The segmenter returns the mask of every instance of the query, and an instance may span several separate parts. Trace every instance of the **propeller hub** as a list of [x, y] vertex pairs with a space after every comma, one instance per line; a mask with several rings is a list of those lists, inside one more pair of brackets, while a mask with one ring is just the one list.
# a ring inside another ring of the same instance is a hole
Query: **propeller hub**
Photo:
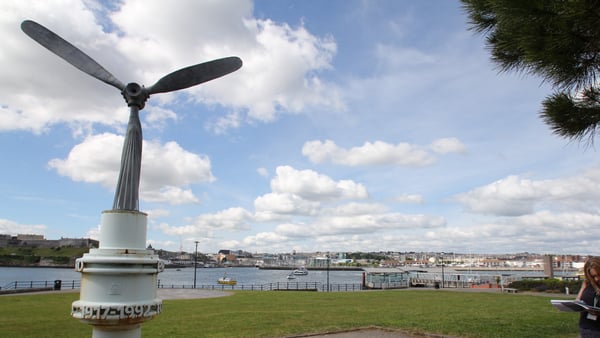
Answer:
[[121, 92], [126, 101], [129, 106], [137, 106], [140, 110], [144, 108], [146, 100], [149, 98], [149, 94], [145, 88], [136, 83], [130, 83], [125, 86], [125, 89]]

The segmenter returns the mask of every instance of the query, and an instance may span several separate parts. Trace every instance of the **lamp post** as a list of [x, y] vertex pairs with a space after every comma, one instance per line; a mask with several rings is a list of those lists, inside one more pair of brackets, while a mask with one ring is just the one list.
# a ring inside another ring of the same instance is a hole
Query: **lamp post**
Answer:
[[330, 290], [329, 269], [330, 271], [330, 255], [328, 251], [327, 256], [327, 292], [331, 291]]
[[442, 251], [441, 256], [442, 272], [442, 288], [444, 288], [444, 280], [445, 282], [444, 273], [444, 254]]
[[199, 241], [195, 241], [195, 248], [194, 265], [194, 283], [193, 288], [196, 288], [196, 275], [197, 263], [197, 259], [198, 245]]

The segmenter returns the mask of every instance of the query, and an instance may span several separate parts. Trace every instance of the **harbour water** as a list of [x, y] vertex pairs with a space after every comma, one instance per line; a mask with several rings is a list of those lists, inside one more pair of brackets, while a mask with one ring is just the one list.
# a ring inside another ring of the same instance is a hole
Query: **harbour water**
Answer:
[[[226, 276], [238, 281], [238, 286], [245, 285], [262, 285], [272, 283], [294, 282], [307, 283], [334, 284], [361, 284], [363, 271], [330, 271], [310, 270], [307, 276], [297, 276], [292, 280], [288, 280], [287, 276], [293, 271], [260, 269], [252, 267], [233, 267], [229, 268], [196, 268], [196, 285], [215, 285], [220, 277]], [[0, 267], [0, 287], [16, 281], [29, 281], [80, 280], [81, 275], [72, 268], [38, 268]], [[463, 281], [472, 278], [494, 281], [496, 276], [502, 275], [504, 279], [510, 276], [514, 277], [507, 280], [523, 277], [543, 277], [543, 272], [537, 271], [498, 270], [476, 271], [456, 271], [451, 268], [447, 268], [443, 271], [438, 267], [426, 269], [430, 273], [434, 274], [436, 279], [440, 279], [443, 273], [445, 274], [445, 280], [453, 280], [452, 275], [461, 275]], [[174, 287], [192, 286], [194, 281], [194, 267], [189, 267], [178, 269], [167, 269], [158, 275], [159, 283], [165, 287], [176, 286]], [[560, 276], [561, 272], [557, 270], [556, 275]], [[564, 273], [568, 276], [573, 273]]]
[[[260, 285], [281, 282], [320, 283], [327, 284], [328, 272], [311, 270], [304, 276], [297, 276], [292, 281], [286, 278], [292, 271], [259, 269], [252, 267], [233, 267], [229, 268], [196, 268], [196, 285], [217, 285], [217, 279], [226, 275], [238, 281], [238, 285]], [[9, 267], [0, 267], [0, 287], [4, 286], [15, 281], [43, 281], [66, 280], [79, 280], [82, 276], [72, 268], [67, 269], [59, 268], [31, 268]], [[189, 267], [178, 269], [166, 269], [157, 276], [161, 285], [192, 286], [194, 281], [194, 267]], [[329, 284], [360, 284], [362, 279], [362, 271], [329, 271]]]

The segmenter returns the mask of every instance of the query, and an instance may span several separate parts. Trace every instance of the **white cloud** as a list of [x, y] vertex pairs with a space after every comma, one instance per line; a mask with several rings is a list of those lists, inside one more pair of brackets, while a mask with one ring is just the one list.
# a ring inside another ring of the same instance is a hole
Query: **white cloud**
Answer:
[[227, 240], [219, 242], [219, 248], [227, 249], [232, 248], [237, 248], [242, 247], [242, 243], [240, 241], [231, 239], [233, 240]]
[[212, 214], [207, 214], [199, 216], [194, 220], [194, 224], [203, 228], [210, 228], [224, 230], [236, 231], [246, 229], [249, 227], [249, 223], [252, 222], [253, 217], [251, 213], [242, 208], [236, 207], [238, 208], [231, 208]]
[[151, 105], [147, 105], [144, 111], [144, 126], [148, 126], [152, 128], [163, 128], [166, 124], [170, 120], [177, 121], [177, 115], [174, 111], [160, 107]]
[[100, 238], [100, 224], [96, 225], [98, 226], [88, 229], [85, 236], [86, 238], [90, 238], [95, 240], [99, 240]]
[[[220, 134], [231, 128], [238, 128], [246, 119], [266, 122], [275, 120], [280, 113], [302, 113], [310, 107], [323, 107], [329, 110], [345, 109], [339, 89], [323, 80], [318, 73], [332, 68], [331, 61], [337, 50], [336, 42], [330, 37], [315, 37], [303, 26], [295, 27], [252, 17], [253, 5], [252, 1], [216, 2], [180, 1], [177, 6], [165, 6], [161, 3], [132, 0], [114, 5], [114, 12], [83, 0], [50, 1], [32, 8], [19, 2], [3, 2], [0, 20], [0, 37], [5, 45], [0, 61], [11, 66], [0, 68], [0, 90], [5, 94], [0, 101], [0, 130], [26, 130], [39, 133], [58, 123], [67, 123], [76, 130], [82, 124], [121, 125], [127, 122], [125, 104], [117, 90], [79, 71], [26, 36], [19, 28], [22, 19], [31, 18], [58, 34], [93, 58], [124, 83], [137, 82], [148, 87], [167, 74], [181, 68], [218, 58], [235, 55], [242, 58], [244, 65], [241, 70], [217, 80], [184, 91], [193, 101], [228, 106], [236, 111], [207, 126]], [[177, 95], [154, 95], [149, 101], [147, 122], [153, 124], [175, 119], [174, 112], [163, 106], [174, 101]], [[174, 26], [169, 18], [177, 18]], [[181, 27], [185, 27], [185, 34], [181, 34]]]
[[303, 199], [303, 198], [295, 194], [287, 193], [269, 193], [255, 199], [254, 206], [257, 214], [266, 213], [264, 212], [279, 214], [290, 214], [313, 215], [318, 212], [320, 205], [319, 203]]
[[[425, 229], [442, 229], [447, 225], [444, 217], [415, 214], [404, 214], [387, 211], [384, 205], [372, 203], [349, 203], [339, 206], [322, 209], [320, 213], [304, 221], [283, 222], [278, 224], [272, 232], [264, 232], [260, 237], [265, 238], [285, 239], [289, 243], [296, 243], [303, 240], [319, 241], [326, 237], [332, 241], [324, 241], [323, 245], [328, 245], [344, 243], [342, 247], [348, 250], [357, 250], [348, 243], [354, 243], [358, 241], [348, 242], [348, 236], [357, 235], [378, 238], [398, 232], [413, 232]], [[243, 242], [249, 245], [259, 243], [265, 244], [265, 241], [256, 241], [255, 236], [249, 236]], [[254, 250], [271, 250], [266, 246], [250, 246]], [[376, 244], [378, 240], [373, 240], [371, 245]]]
[[[245, 110], [249, 119], [266, 122], [275, 120], [278, 114], [287, 112], [298, 113], [312, 106], [323, 106], [338, 110], [343, 107], [336, 88], [322, 82], [315, 72], [331, 68], [331, 60], [336, 51], [336, 43], [329, 37], [320, 38], [311, 34], [302, 26], [293, 28], [288, 25], [252, 17], [253, 6], [251, 1], [228, 3], [185, 1], [167, 9], [160, 3], [148, 3], [141, 1], [129, 1], [111, 16], [119, 30], [124, 33], [118, 47], [123, 55], [136, 55], [139, 49], [148, 51], [134, 60], [145, 66], [137, 71], [153, 81], [169, 72], [187, 65], [231, 55], [238, 55], [244, 62], [242, 69], [223, 78], [186, 91], [198, 102], [217, 103]], [[226, 129], [239, 127], [244, 120], [238, 111], [208, 124], [209, 129], [222, 134]], [[178, 25], [185, 25], [187, 34], [182, 34], [178, 28], [165, 24], [164, 15], [177, 17]], [[203, 13], [203, 19], [198, 21], [198, 13]], [[139, 30], [139, 27], [154, 27], [150, 29]]]
[[293, 238], [297, 239], [304, 238], [311, 238], [315, 235], [312, 231], [312, 226], [304, 224], [296, 223], [283, 223], [277, 225], [274, 230], [274, 233], [287, 238]]
[[11, 235], [24, 234], [34, 234], [43, 235], [46, 233], [47, 227], [46, 225], [38, 224], [21, 224], [14, 221], [9, 220], [5, 219], [0, 219], [0, 234], [7, 234]]
[[[361, 185], [349, 180], [335, 181], [328, 177], [309, 170], [300, 171], [288, 166], [283, 166], [276, 169], [277, 176], [271, 180], [272, 192], [258, 197], [254, 202], [254, 214], [242, 208], [231, 208], [211, 214], [204, 214], [197, 217], [191, 224], [184, 226], [171, 226], [167, 224], [161, 224], [158, 229], [170, 235], [192, 235], [213, 237], [216, 231], [242, 231], [247, 230], [256, 222], [272, 222], [292, 217], [314, 217], [319, 215], [322, 201], [333, 202], [348, 199], [363, 199], [367, 197], [366, 189]], [[374, 205], [351, 204], [339, 210], [354, 210], [349, 212], [360, 213], [381, 211], [383, 207]]]
[[289, 112], [296, 113], [301, 112], [308, 107], [320, 106], [339, 111], [345, 107], [340, 98], [339, 90], [333, 86], [325, 83], [317, 76], [317, 71], [331, 69], [331, 60], [337, 49], [334, 41], [330, 37], [320, 38], [311, 35], [303, 26], [292, 28], [286, 24], [279, 25], [270, 20], [249, 19], [245, 21], [247, 28], [253, 33], [256, 45], [246, 51], [240, 51], [245, 64], [240, 76], [240, 86], [233, 93], [237, 101], [249, 107], [248, 116], [252, 119], [263, 121], [271, 121], [275, 119], [277, 114], [281, 112]]
[[157, 190], [143, 190], [142, 199], [148, 202], [161, 202], [168, 203], [173, 205], [177, 205], [195, 203], [199, 203], [200, 201], [194, 194], [191, 189], [184, 189], [179, 187], [167, 186], [168, 187], [163, 187]]
[[[3, 43], [0, 72], [0, 132], [4, 132], [5, 156], [12, 165], [4, 165], [3, 205], [14, 224], [5, 225], [5, 230], [47, 223], [52, 236], [78, 237], [97, 224], [97, 211], [91, 217], [81, 203], [89, 206], [107, 198], [82, 183], [61, 190], [61, 176], [114, 190], [128, 111], [119, 91], [77, 70], [27, 37], [18, 27], [24, 18], [34, 19], [74, 43], [124, 82], [135, 81], [147, 86], [176, 69], [233, 54], [243, 59], [244, 67], [215, 81], [174, 93], [153, 95], [141, 113], [145, 136], [141, 189], [142, 206], [150, 208], [149, 242], [156, 248], [192, 251], [196, 239], [202, 251], [209, 252], [223, 248], [273, 252], [340, 250], [426, 250], [471, 252], [554, 251], [593, 253], [599, 245], [600, 168], [577, 173], [600, 162], [592, 148], [585, 151], [551, 135], [536, 114], [540, 100], [551, 89], [534, 78], [495, 73], [480, 39], [464, 29], [464, 16], [455, 4], [442, 2], [434, 12], [419, 2], [392, 2], [354, 6], [341, 1], [335, 12], [298, 4], [298, 11], [281, 17], [284, 6], [241, 0], [235, 2], [182, 0], [174, 7], [157, 1], [127, 0], [108, 3], [94, 0], [51, 0], [38, 3], [10, 0], [0, 2], [0, 37]], [[324, 17], [341, 30], [330, 31], [316, 22]], [[47, 162], [50, 153], [49, 173], [35, 159]], [[285, 114], [307, 114], [300, 116], [280, 118]], [[44, 217], [27, 213], [34, 208]], [[87, 234], [97, 237], [97, 228]]]
[[[543, 211], [527, 215], [500, 219], [490, 222], [480, 222], [476, 225], [464, 226], [451, 226], [428, 234], [427, 241], [420, 241], [414, 237], [416, 247], [429, 243], [433, 247], [448, 247], [458, 251], [467, 252], [471, 250], [475, 252], [517, 252], [523, 247], [529, 248], [530, 252], [578, 252], [596, 242], [592, 239], [600, 235], [600, 216], [577, 212], [556, 213], [547, 211]], [[548, 249], [548, 243], [552, 243], [552, 249]]]
[[[276, 249], [290, 252], [290, 246], [300, 250], [315, 250], [315, 245], [322, 250], [329, 248], [335, 248], [339, 250], [355, 251], [360, 247], [376, 248], [384, 243], [382, 239], [391, 234], [411, 232], [426, 229], [443, 229], [447, 223], [443, 217], [391, 213], [378, 213], [380, 207], [369, 205], [362, 206], [365, 213], [357, 213], [356, 208], [362, 208], [357, 205], [349, 205], [344, 208], [337, 209], [340, 213], [347, 209], [348, 215], [330, 216], [319, 216], [309, 223], [295, 222], [279, 223], [272, 232], [264, 232], [257, 236], [248, 236], [243, 241], [245, 247], [254, 250], [271, 252]], [[396, 247], [400, 244], [405, 248], [403, 241], [402, 242], [385, 243], [387, 248]], [[334, 214], [327, 212], [323, 214]]]
[[53, 159], [48, 162], [49, 167], [55, 169], [60, 175], [68, 177], [75, 181], [91, 183], [99, 183], [108, 188], [115, 188], [117, 180], [120, 162], [120, 154], [123, 144], [124, 137], [109, 133], [100, 134], [89, 136], [81, 143], [74, 146], [69, 153], [66, 159]]
[[350, 180], [345, 180], [335, 181], [329, 177], [310, 170], [297, 170], [289, 166], [281, 166], [276, 169], [276, 176], [271, 181], [271, 188], [273, 192], [280, 193], [289, 193], [297, 195], [305, 199], [310, 200], [353, 199], [363, 199], [368, 197], [367, 190], [363, 185]]
[[466, 146], [456, 138], [443, 138], [434, 141], [430, 146], [430, 147], [434, 152], [442, 154], [453, 153], [464, 153], [466, 150]]
[[[436, 161], [433, 155], [421, 147], [406, 143], [390, 144], [382, 141], [366, 142], [363, 146], [346, 149], [338, 147], [332, 140], [321, 141], [316, 140], [305, 143], [301, 153], [314, 163], [322, 163], [330, 161], [331, 163], [352, 166], [373, 165], [394, 165], [414, 167], [421, 167], [430, 165]], [[431, 147], [435, 152], [439, 153], [460, 152], [464, 151], [464, 147], [458, 139], [452, 138], [435, 140]]]
[[396, 202], [397, 201], [401, 203], [408, 203], [423, 204], [424, 202], [424, 197], [418, 194], [402, 194], [396, 198]]
[[[140, 199], [152, 202], [167, 202], [173, 204], [197, 203], [198, 199], [189, 188], [190, 184], [196, 183], [213, 182], [214, 178], [211, 172], [210, 160], [203, 156], [191, 153], [183, 149], [175, 142], [169, 142], [162, 144], [155, 141], [145, 141], [143, 145], [144, 149], [142, 157], [142, 176], [140, 186]], [[47, 164], [61, 175], [69, 177], [74, 180], [91, 183], [98, 183], [112, 190], [116, 185], [120, 163], [120, 155], [124, 137], [107, 133], [87, 137], [84, 141], [73, 148], [65, 159], [53, 159]]]
[[323, 210], [323, 215], [335, 215], [350, 216], [369, 214], [378, 214], [386, 212], [388, 208], [385, 205], [373, 203], [357, 203], [353, 202]]
[[181, 235], [202, 237], [213, 236], [215, 232], [222, 231], [236, 231], [247, 230], [249, 227], [249, 223], [253, 221], [253, 217], [251, 213], [242, 208], [230, 208], [211, 214], [204, 214], [197, 217], [191, 222], [193, 223], [183, 226], [171, 226], [167, 224], [162, 224], [158, 227], [164, 232], [171, 235]]
[[505, 179], [497, 181], [489, 185], [477, 188], [468, 192], [457, 195], [455, 199], [466, 207], [469, 211], [477, 213], [512, 216], [522, 215], [533, 212], [534, 206], [538, 198], [541, 198], [543, 193], [534, 182], [514, 176], [510, 176]]
[[154, 220], [158, 218], [166, 217], [170, 215], [171, 213], [171, 211], [166, 209], [153, 209], [149, 210], [144, 210], [144, 213], [148, 214], [149, 219]]
[[239, 128], [242, 124], [242, 117], [240, 113], [236, 112], [232, 112], [224, 116], [218, 118], [214, 121], [207, 122], [205, 126], [207, 130], [214, 132], [216, 134], [224, 134], [227, 130], [231, 129], [235, 129]]
[[195, 154], [185, 150], [177, 143], [172, 141], [161, 144], [156, 141], [148, 141], [144, 143], [144, 151], [142, 157], [142, 161], [143, 181], [142, 188], [152, 190], [166, 186], [175, 186], [177, 187], [186, 186], [193, 183], [202, 183], [215, 181], [211, 171], [211, 163], [207, 156]]
[[286, 237], [279, 234], [267, 232], [260, 232], [256, 234], [245, 238], [244, 238], [242, 242], [245, 247], [282, 247], [281, 243], [284, 243], [287, 239]]
[[318, 233], [331, 235], [336, 234], [371, 233], [375, 231], [386, 231], [404, 229], [418, 229], [437, 228], [445, 226], [446, 222], [443, 217], [418, 214], [382, 213], [380, 214], [368, 214], [348, 216], [338, 216], [324, 217], [315, 221], [315, 225], [313, 229]]
[[[101, 26], [96, 23], [92, 12], [80, 1], [68, 0], [66, 1], [49, 1], [34, 7], [14, 2], [3, 2], [0, 18], [0, 37], [6, 44], [0, 60], [3, 64], [11, 66], [0, 68], [0, 75], [4, 80], [0, 85], [0, 89], [5, 94], [0, 101], [1, 112], [0, 117], [0, 130], [24, 130], [40, 133], [57, 123], [68, 123], [75, 128], [79, 128], [79, 123], [99, 123], [107, 125], [116, 125], [121, 119], [118, 108], [124, 111], [126, 107], [118, 91], [88, 76], [49, 52], [24, 34], [20, 28], [21, 20], [31, 18], [49, 27], [74, 44], [79, 46], [98, 60], [121, 62], [119, 57], [107, 57], [113, 50], [116, 36], [104, 33]], [[101, 62], [111, 70], [113, 62]]]
[[425, 53], [424, 51], [412, 48], [403, 48], [388, 44], [377, 44], [375, 48], [376, 59], [380, 62], [379, 68], [389, 70], [393, 70], [398, 71], [398, 70], [414, 68], [416, 66], [431, 65], [436, 63], [437, 61], [433, 55]]
[[263, 167], [257, 169], [257, 173], [262, 177], [268, 177], [269, 175], [269, 173], [267, 169]]
[[455, 196], [455, 200], [464, 205], [467, 210], [476, 213], [510, 216], [518, 216], [534, 212], [536, 208], [544, 207], [551, 205], [559, 209], [584, 210], [596, 212], [597, 208], [589, 203], [593, 200], [596, 201], [600, 196], [600, 169], [596, 168], [587, 171], [581, 175], [561, 179], [543, 180], [533, 180], [520, 177], [516, 175], [512, 175], [492, 183]]

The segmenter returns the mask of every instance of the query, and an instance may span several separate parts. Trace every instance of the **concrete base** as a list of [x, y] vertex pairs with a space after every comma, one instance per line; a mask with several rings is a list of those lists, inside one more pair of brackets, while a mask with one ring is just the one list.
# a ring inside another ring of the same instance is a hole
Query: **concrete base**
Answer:
[[137, 325], [129, 328], [126, 327], [122, 328], [110, 328], [95, 326], [93, 330], [92, 338], [137, 338], [141, 337], [141, 325]]

